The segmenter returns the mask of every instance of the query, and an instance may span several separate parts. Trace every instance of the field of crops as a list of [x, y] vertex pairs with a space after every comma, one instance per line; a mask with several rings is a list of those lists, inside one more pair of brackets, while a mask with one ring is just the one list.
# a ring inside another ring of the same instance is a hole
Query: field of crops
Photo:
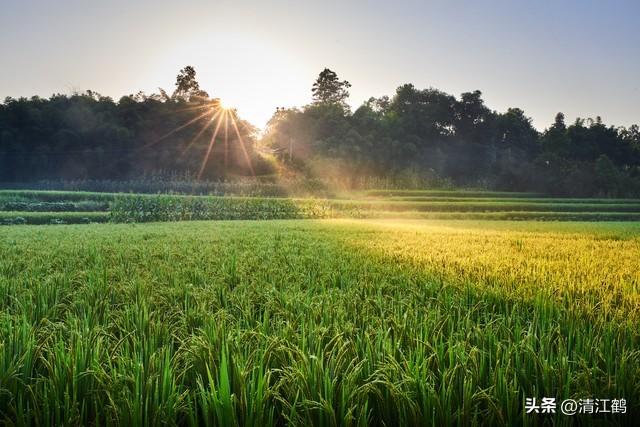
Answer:
[[[630, 415], [640, 413], [640, 223], [377, 220], [335, 220], [241, 221], [5, 227], [0, 233], [0, 423], [52, 425], [317, 425], [517, 425], [618, 423], [632, 425]], [[526, 415], [522, 406], [526, 397], [627, 399], [627, 415]]]
[[0, 190], [0, 224], [63, 224], [95, 222], [139, 222], [197, 220], [264, 219], [384, 218], [419, 219], [543, 220], [581, 221], [640, 221], [640, 200], [628, 199], [606, 199], [546, 198], [535, 194], [477, 191], [446, 191], [442, 190], [404, 191], [381, 190], [346, 194], [334, 199], [266, 197], [166, 195], [56, 191]]

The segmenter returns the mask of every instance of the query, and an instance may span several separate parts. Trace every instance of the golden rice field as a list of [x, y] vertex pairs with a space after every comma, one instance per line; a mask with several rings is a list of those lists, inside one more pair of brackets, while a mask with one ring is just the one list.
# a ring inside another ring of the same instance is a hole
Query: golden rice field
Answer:
[[[0, 422], [9, 425], [192, 425], [256, 426], [275, 425], [353, 426], [376, 425], [633, 425], [633, 414], [640, 414], [640, 222], [540, 222], [328, 219], [324, 220], [229, 221], [47, 226], [22, 225], [0, 228]], [[524, 401], [532, 397], [626, 399], [627, 414], [525, 414]]]

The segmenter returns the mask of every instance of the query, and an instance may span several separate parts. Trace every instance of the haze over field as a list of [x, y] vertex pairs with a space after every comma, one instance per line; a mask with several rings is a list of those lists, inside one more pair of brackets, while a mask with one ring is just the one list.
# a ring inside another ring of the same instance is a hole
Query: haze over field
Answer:
[[323, 67], [328, 66], [353, 83], [350, 104], [355, 108], [371, 96], [392, 95], [398, 85], [410, 82], [421, 88], [432, 86], [454, 95], [481, 88], [487, 104], [501, 112], [514, 105], [526, 111], [539, 131], [551, 124], [556, 113], [562, 110], [570, 123], [576, 117], [602, 116], [607, 123], [628, 126], [640, 120], [640, 85], [638, 81], [640, 33], [637, 28], [640, 4], [634, 1], [540, 1], [536, 2], [490, 1], [326, 1], [320, 6], [311, 2], [283, 1], [130, 1], [118, 0], [106, 2], [29, 0], [3, 2], [0, 6], [0, 55], [5, 65], [0, 70], [0, 98], [51, 94], [92, 89], [115, 98], [142, 90], [154, 92], [158, 87], [171, 88], [175, 71], [189, 63], [198, 70], [201, 84], [214, 95], [237, 107], [241, 116], [262, 128], [277, 107], [301, 106], [309, 102], [309, 84]]

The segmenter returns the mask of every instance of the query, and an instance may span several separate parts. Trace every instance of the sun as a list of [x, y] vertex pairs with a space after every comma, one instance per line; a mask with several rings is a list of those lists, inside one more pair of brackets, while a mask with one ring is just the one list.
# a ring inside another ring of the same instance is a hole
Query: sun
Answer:
[[218, 108], [222, 110], [229, 110], [230, 108], [223, 100], [219, 99], [218, 100]]

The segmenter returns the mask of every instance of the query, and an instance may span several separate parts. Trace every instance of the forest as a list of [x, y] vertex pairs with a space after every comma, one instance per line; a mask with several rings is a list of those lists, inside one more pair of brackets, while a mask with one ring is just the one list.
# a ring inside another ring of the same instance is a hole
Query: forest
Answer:
[[174, 92], [136, 93], [115, 100], [91, 90], [70, 95], [56, 94], [48, 98], [7, 98], [0, 105], [0, 183], [31, 183], [43, 180], [129, 180], [151, 175], [183, 176], [193, 180], [228, 180], [253, 176], [269, 181], [284, 175], [323, 180], [341, 178], [355, 187], [362, 177], [387, 178], [405, 187], [416, 181], [421, 187], [476, 188], [507, 191], [531, 191], [553, 195], [632, 197], [640, 195], [640, 128], [636, 125], [625, 128], [605, 124], [600, 117], [568, 121], [560, 111], [546, 129], [538, 131], [522, 109], [514, 107], [500, 113], [486, 105], [479, 90], [466, 92], [457, 97], [434, 88], [420, 89], [411, 84], [400, 85], [392, 96], [371, 98], [353, 111], [348, 102], [351, 83], [338, 77], [336, 72], [325, 68], [311, 87], [311, 103], [298, 108], [278, 108], [263, 132], [239, 117], [236, 110], [223, 108], [219, 99], [200, 88], [194, 67], [187, 66], [178, 73]]

